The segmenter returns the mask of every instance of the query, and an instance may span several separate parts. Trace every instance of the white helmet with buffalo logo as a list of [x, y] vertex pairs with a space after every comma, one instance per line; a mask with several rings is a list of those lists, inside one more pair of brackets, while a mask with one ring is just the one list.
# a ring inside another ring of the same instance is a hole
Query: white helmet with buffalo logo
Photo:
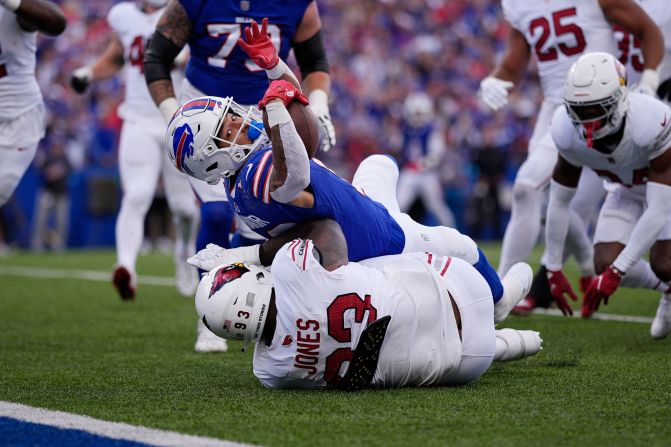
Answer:
[[[268, 142], [259, 110], [254, 107], [244, 107], [238, 104], [230, 97], [200, 97], [187, 102], [179, 108], [169, 123], [166, 136], [166, 143], [169, 157], [178, 170], [198, 179], [215, 185], [223, 178], [234, 174], [255, 150]], [[227, 116], [231, 122], [236, 122], [233, 127], [236, 131], [225, 137], [219, 135]]]
[[215, 334], [223, 338], [233, 340], [242, 340], [245, 344], [258, 341], [261, 337], [269, 309], [273, 289], [271, 273], [267, 268], [249, 264], [236, 263], [222, 265], [210, 271], [201, 280], [196, 293], [195, 303], [197, 312], [203, 323]]
[[598, 140], [619, 130], [627, 110], [627, 79], [625, 67], [612, 55], [604, 52], [593, 52], [582, 55], [572, 66], [567, 76], [564, 93], [564, 104], [571, 120], [591, 148], [593, 140]]

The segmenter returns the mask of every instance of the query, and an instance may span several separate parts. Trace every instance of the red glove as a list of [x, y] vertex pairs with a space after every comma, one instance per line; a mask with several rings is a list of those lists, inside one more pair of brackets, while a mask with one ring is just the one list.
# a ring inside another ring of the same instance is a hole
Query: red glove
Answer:
[[308, 98], [303, 94], [299, 88], [295, 86], [290, 82], [283, 80], [273, 80], [264, 95], [264, 96], [258, 104], [259, 109], [263, 110], [270, 100], [278, 99], [282, 101], [286, 108], [292, 101], [296, 100], [305, 105], [309, 104]]
[[607, 305], [609, 297], [616, 291], [620, 284], [623, 274], [610, 265], [605, 272], [593, 278], [583, 297], [583, 307], [588, 307], [593, 312], [598, 310], [601, 300], [603, 299], [605, 305]]
[[588, 289], [591, 283], [594, 278], [593, 276], [583, 276], [579, 278], [580, 290], [583, 294], [583, 298], [581, 308], [581, 313], [583, 318], [590, 318], [593, 312], [593, 311], [588, 304], [585, 299], [585, 293]]
[[267, 31], [268, 19], [264, 18], [262, 22], [262, 27], [259, 31], [258, 24], [253, 20], [250, 26], [244, 29], [245, 39], [239, 38], [238, 43], [248, 56], [262, 69], [269, 70], [275, 67], [279, 61], [279, 57], [270, 37]]
[[547, 276], [552, 297], [559, 308], [565, 316], [573, 315], [573, 311], [567, 300], [565, 295], [568, 295], [573, 301], [577, 301], [577, 296], [573, 290], [569, 282], [561, 270], [555, 271], [547, 270]]

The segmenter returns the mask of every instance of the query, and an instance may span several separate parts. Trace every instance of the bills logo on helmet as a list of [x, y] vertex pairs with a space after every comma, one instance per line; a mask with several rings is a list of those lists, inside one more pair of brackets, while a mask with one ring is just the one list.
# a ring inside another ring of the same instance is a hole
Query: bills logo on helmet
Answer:
[[225, 285], [232, 281], [241, 277], [245, 273], [249, 271], [243, 264], [236, 263], [225, 267], [220, 268], [216, 273], [208, 298], [210, 298]]
[[185, 158], [193, 156], [194, 148], [194, 135], [189, 125], [186, 123], [176, 129], [173, 135], [173, 155], [177, 169], [181, 172], [185, 172], [190, 175], [194, 175], [192, 171], [185, 165]]

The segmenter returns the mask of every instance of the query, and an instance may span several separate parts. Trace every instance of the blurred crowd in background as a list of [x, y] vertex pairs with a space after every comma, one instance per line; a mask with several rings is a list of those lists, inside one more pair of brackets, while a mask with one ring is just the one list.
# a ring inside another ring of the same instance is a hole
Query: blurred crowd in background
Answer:
[[[508, 28], [501, 15], [500, 0], [318, 0], [332, 76], [331, 111], [338, 138], [337, 148], [319, 157], [349, 180], [360, 160], [373, 153], [399, 154], [402, 139], [400, 131], [404, 97], [415, 91], [426, 91], [435, 102], [438, 123], [444, 131], [449, 150], [440, 168], [447, 203], [452, 209], [459, 229], [478, 239], [500, 238], [507, 221], [509, 189], [518, 166], [523, 161], [541, 93], [533, 73], [511, 94], [511, 107], [493, 114], [479, 103], [476, 94], [480, 80], [491, 71], [502, 51]], [[68, 19], [67, 32], [55, 39], [40, 37], [37, 75], [49, 112], [47, 136], [41, 143], [36, 160], [11, 201], [0, 212], [0, 242], [19, 247], [52, 248], [113, 245], [113, 226], [120, 199], [116, 150], [121, 121], [115, 110], [123, 99], [123, 77], [94, 84], [87, 94], [79, 97], [70, 87], [69, 80], [74, 69], [92, 62], [103, 50], [110, 39], [106, 16], [114, 0], [64, 0], [59, 2]], [[58, 213], [41, 219], [33, 209], [46, 190], [55, 200], [65, 195], [70, 211], [66, 217], [67, 237], [58, 236]], [[151, 216], [167, 223], [160, 193]], [[431, 225], [431, 217], [423, 214], [421, 204], [411, 212]], [[54, 158], [60, 160], [59, 169], [49, 168]], [[160, 224], [149, 236], [164, 233]]]

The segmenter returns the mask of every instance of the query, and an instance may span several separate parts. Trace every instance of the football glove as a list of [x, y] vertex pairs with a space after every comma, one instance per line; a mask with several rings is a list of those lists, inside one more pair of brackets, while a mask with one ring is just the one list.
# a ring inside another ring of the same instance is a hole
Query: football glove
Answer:
[[324, 152], [328, 152], [336, 143], [336, 138], [335, 129], [331, 119], [328, 104], [328, 96], [325, 91], [317, 89], [311, 92], [309, 96], [309, 100], [311, 108], [318, 120], [322, 129], [323, 135], [321, 146], [321, 150]]
[[573, 301], [577, 301], [577, 296], [573, 290], [569, 282], [561, 270], [555, 271], [547, 270], [547, 276], [551, 294], [557, 306], [565, 316], [573, 316], [573, 311], [566, 298], [567, 294]]
[[482, 100], [488, 106], [493, 110], [496, 111], [502, 108], [508, 104], [508, 91], [515, 85], [509, 81], [505, 81], [492, 76], [488, 76], [481, 81], [478, 95]]
[[292, 101], [296, 100], [305, 105], [309, 104], [308, 98], [303, 94], [299, 88], [295, 86], [290, 82], [282, 80], [273, 80], [258, 105], [259, 109], [263, 110], [270, 101], [277, 99], [281, 100], [286, 108]]
[[279, 58], [277, 51], [267, 31], [268, 23], [268, 18], [263, 18], [261, 30], [259, 30], [258, 24], [253, 20], [250, 26], [245, 29], [245, 39], [239, 38], [238, 43], [248, 56], [260, 67], [266, 70], [270, 70], [278, 64]]
[[594, 312], [598, 310], [601, 300], [607, 305], [609, 297], [616, 291], [620, 284], [622, 278], [624, 274], [620, 272], [611, 265], [607, 268], [605, 272], [593, 278], [584, 295], [583, 302], [583, 306]]
[[260, 265], [259, 250], [260, 244], [250, 246], [226, 249], [214, 244], [209, 243], [206, 247], [187, 259], [188, 263], [204, 271], [210, 271], [218, 266], [225, 264], [232, 264], [237, 262], [255, 264]]
[[92, 69], [88, 66], [84, 66], [86, 67], [81, 67], [75, 70], [71, 76], [70, 83], [73, 89], [78, 93], [83, 94], [88, 88], [91, 82], [92, 76]]

